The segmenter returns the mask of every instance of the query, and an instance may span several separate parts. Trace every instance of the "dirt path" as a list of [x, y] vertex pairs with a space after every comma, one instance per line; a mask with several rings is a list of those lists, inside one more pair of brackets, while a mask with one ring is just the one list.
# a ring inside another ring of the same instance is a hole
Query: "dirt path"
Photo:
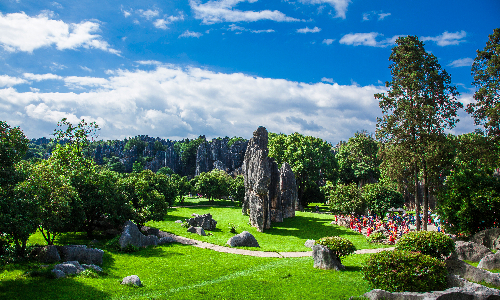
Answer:
[[[302, 252], [273, 252], [257, 251], [234, 248], [221, 246], [208, 243], [184, 237], [178, 236], [173, 234], [167, 233], [166, 235], [170, 236], [177, 242], [187, 245], [191, 245], [196, 247], [206, 249], [210, 249], [219, 252], [251, 256], [260, 257], [288, 258], [303, 257], [312, 257], [312, 251]], [[394, 246], [390, 248], [367, 249], [355, 250], [355, 254], [375, 253], [379, 252], [384, 251], [394, 250]]]

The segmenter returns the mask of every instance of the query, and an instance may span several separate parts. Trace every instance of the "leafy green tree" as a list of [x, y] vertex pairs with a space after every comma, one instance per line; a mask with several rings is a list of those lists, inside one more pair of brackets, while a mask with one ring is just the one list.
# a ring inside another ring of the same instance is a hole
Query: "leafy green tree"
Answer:
[[168, 167], [164, 167], [160, 168], [157, 172], [158, 174], [162, 174], [170, 176], [171, 175], [175, 173]]
[[404, 203], [404, 199], [402, 194], [390, 188], [389, 186], [382, 183], [374, 183], [365, 185], [362, 189], [362, 196], [367, 204], [367, 209], [371, 211], [379, 216], [384, 216], [388, 211], [391, 207], [399, 208], [403, 207]]
[[75, 151], [81, 156], [83, 155], [82, 150], [88, 147], [91, 141], [93, 141], [95, 136], [97, 138], [97, 130], [100, 130], [96, 122], [87, 123], [83, 118], [79, 124], [75, 126], [66, 119], [68, 118], [64, 118], [56, 125], [59, 127], [66, 127], [66, 130], [61, 129], [61, 128], [54, 130], [54, 135], [57, 140], [62, 140], [67, 139], [75, 147]]
[[180, 175], [176, 174], [172, 174], [171, 177], [170, 177], [176, 188], [180, 203], [183, 204], [184, 202], [184, 197], [188, 194], [189, 194], [193, 191], [193, 187], [190, 182], [186, 176], [181, 177]]
[[247, 140], [241, 137], [237, 137], [235, 136], [230, 139], [229, 140], [227, 144], [229, 148], [230, 147], [235, 143], [238, 142], [246, 142]]
[[482, 124], [489, 136], [494, 137], [497, 141], [500, 140], [500, 50], [500, 28], [496, 28], [489, 38], [483, 51], [477, 50], [477, 55], [472, 66], [472, 73], [474, 77], [473, 85], [478, 88], [474, 95], [475, 103], [468, 104], [466, 111], [473, 116], [477, 125]]
[[[455, 87], [451, 85], [451, 78], [447, 72], [441, 68], [435, 56], [426, 52], [423, 43], [415, 36], [399, 37], [389, 59], [393, 62], [390, 66], [393, 81], [385, 83], [389, 90], [387, 94], [383, 93], [375, 94], [375, 98], [380, 99], [379, 105], [384, 115], [382, 119], [377, 118], [377, 137], [386, 143], [396, 144], [398, 149], [410, 154], [403, 159], [412, 167], [416, 213], [420, 215], [420, 205], [418, 199], [418, 188], [419, 178], [423, 178], [424, 183], [427, 176], [427, 158], [426, 148], [428, 144], [436, 140], [435, 136], [444, 134], [444, 129], [454, 127], [456, 122], [457, 110], [463, 106], [456, 98], [459, 94]], [[424, 219], [427, 215], [427, 197], [424, 197]], [[417, 217], [417, 230], [420, 230], [420, 219]], [[419, 176], [421, 168], [424, 176]]]
[[125, 145], [124, 149], [128, 151], [132, 149], [134, 147], [136, 147], [137, 151], [137, 154], [141, 157], [147, 145], [145, 141], [142, 141], [139, 137], [135, 137], [130, 139], [129, 139]]
[[163, 195], [165, 199], [169, 206], [171, 206], [174, 204], [179, 192], [177, 184], [174, 180], [174, 179], [166, 175], [162, 174], [156, 173], [153, 178], [154, 184], [155, 189]]
[[143, 171], [144, 169], [144, 164], [140, 161], [138, 160], [134, 162], [132, 167], [133, 173], [139, 173]]
[[374, 138], [365, 132], [356, 132], [354, 137], [349, 138], [348, 142], [340, 146], [336, 157], [339, 164], [339, 181], [348, 184], [354, 182], [361, 186], [368, 182], [374, 182], [379, 178], [380, 174], [379, 167], [381, 160], [377, 157], [378, 149], [378, 145]]
[[201, 136], [196, 139], [191, 140], [187, 139], [180, 142], [174, 143], [174, 150], [179, 154], [181, 162], [182, 168], [181, 176], [182, 175], [186, 176], [195, 174], [196, 166], [196, 161], [197, 151], [200, 144], [206, 141], [204, 136]]
[[230, 190], [231, 177], [224, 171], [215, 169], [212, 171], [200, 174], [196, 183], [195, 188], [197, 192], [203, 195], [211, 201], [215, 199], [221, 199], [225, 197], [229, 196]]
[[366, 206], [360, 190], [356, 184], [353, 183], [348, 185], [338, 184], [333, 191], [328, 199], [329, 203], [330, 209], [333, 213], [342, 214], [363, 214]]
[[321, 139], [310, 136], [304, 136], [298, 133], [294, 133], [290, 135], [278, 134], [269, 134], [269, 141], [268, 145], [269, 151], [269, 156], [275, 159], [278, 165], [282, 165], [283, 162], [288, 162], [294, 172], [297, 184], [299, 200], [303, 206], [308, 205], [304, 197], [304, 193], [308, 182], [317, 182], [321, 180], [325, 180], [336, 181], [337, 178], [338, 164], [332, 149], [331, 145]]
[[241, 204], [244, 200], [245, 194], [244, 179], [243, 175], [239, 175], [232, 179], [230, 186], [230, 196], [231, 196], [233, 200]]
[[126, 171], [126, 169], [124, 165], [117, 156], [113, 156], [107, 160], [106, 164], [109, 169], [109, 170], [120, 173], [125, 173]]

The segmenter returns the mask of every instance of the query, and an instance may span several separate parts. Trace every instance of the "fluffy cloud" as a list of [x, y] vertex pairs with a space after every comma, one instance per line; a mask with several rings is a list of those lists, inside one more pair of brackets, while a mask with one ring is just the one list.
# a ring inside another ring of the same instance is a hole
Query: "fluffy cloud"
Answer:
[[468, 35], [467, 34], [466, 32], [462, 30], [463, 31], [452, 33], [450, 33], [446, 31], [440, 35], [435, 37], [422, 37], [421, 40], [424, 41], [433, 41], [435, 42], [440, 46], [457, 45], [463, 42], [465, 42], [464, 38]]
[[334, 17], [339, 17], [345, 19], [348, 6], [351, 2], [350, 0], [298, 0], [301, 2], [307, 4], [329, 4], [334, 8], [336, 12], [336, 16]]
[[12, 87], [12, 86], [24, 83], [27, 83], [27, 81], [21, 78], [13, 77], [6, 75], [0, 75], [0, 88], [7, 87]]
[[58, 50], [85, 48], [99, 49], [105, 51], [115, 54], [119, 54], [120, 52], [111, 48], [107, 42], [103, 40], [101, 36], [93, 33], [100, 31], [100, 25], [95, 22], [85, 21], [78, 24], [73, 23], [68, 24], [60, 20], [53, 20], [51, 12], [46, 12], [34, 17], [30, 17], [23, 12], [3, 15], [0, 11], [0, 45], [6, 50], [11, 52], [18, 51], [22, 51], [31, 53], [35, 50], [44, 47], [48, 47], [55, 45]]
[[321, 31], [321, 29], [317, 27], [315, 27], [311, 29], [306, 26], [306, 27], [301, 29], [297, 29], [297, 33], [316, 33]]
[[[0, 89], [0, 118], [14, 124], [21, 124], [24, 131], [30, 137], [48, 136], [53, 130], [57, 121], [65, 116], [75, 123], [80, 119], [95, 120], [101, 128], [101, 138], [110, 139], [145, 134], [173, 139], [190, 138], [203, 134], [210, 138], [220, 136], [241, 136], [249, 138], [254, 130], [261, 125], [274, 132], [292, 133], [296, 131], [309, 135], [320, 137], [334, 143], [341, 139], [346, 140], [358, 130], [374, 131], [376, 119], [379, 114], [378, 101], [372, 97], [374, 93], [384, 92], [386, 88], [374, 86], [339, 85], [326, 78], [327, 83], [312, 84], [251, 76], [239, 73], [230, 74], [218, 73], [198, 68], [182, 68], [169, 65], [158, 65], [152, 70], [114, 70], [108, 78], [80, 77], [63, 77], [61, 84], [74, 83], [83, 89], [78, 92], [55, 93], [31, 92], [19, 92], [11, 87]], [[53, 78], [52, 74], [45, 75], [28, 75], [31, 78]], [[18, 115], [25, 115], [24, 120]]]
[[327, 45], [331, 45], [335, 40], [336, 39], [325, 39], [321, 42]]
[[229, 31], [236, 31], [236, 34], [239, 34], [243, 32], [243, 31], [247, 31], [253, 33], [269, 33], [276, 32], [272, 29], [262, 30], [254, 30], [248, 29], [240, 26], [234, 25], [236, 24], [231, 24], [228, 28]]
[[198, 0], [190, 0], [189, 3], [196, 19], [201, 19], [203, 24], [211, 24], [223, 22], [253, 22], [261, 20], [270, 20], [280, 22], [291, 22], [300, 21], [300, 20], [287, 16], [281, 12], [276, 10], [272, 11], [268, 10], [258, 11], [242, 11], [233, 8], [241, 2], [247, 2], [252, 3], [258, 0], [211, 0], [203, 4]]
[[392, 46], [400, 35], [393, 36], [392, 38], [382, 39], [384, 40], [377, 41], [377, 36], [383, 36], [382, 34], [375, 32], [371, 32], [369, 33], [353, 33], [347, 34], [342, 37], [339, 42], [341, 44], [357, 46], [364, 45], [362, 46], [383, 47]]
[[188, 37], [194, 37], [198, 38], [204, 34], [197, 32], [192, 32], [188, 30], [185, 31], [185, 32], [180, 35], [179, 34], [179, 38]]
[[391, 13], [383, 13], [382, 11], [376, 12], [378, 11], [370, 11], [372, 12], [363, 13], [363, 21], [369, 21], [373, 19], [375, 17], [380, 21], [391, 15]]
[[469, 67], [473, 64], [474, 60], [471, 58], [462, 58], [453, 61], [449, 64], [447, 65], [452, 67], [454, 68], [457, 67], [462, 67], [466, 66]]
[[47, 74], [38, 74], [28, 73], [24, 73], [23, 75], [26, 79], [35, 81], [52, 80], [60, 80], [64, 78], [61, 76], [49, 73]]
[[174, 15], [168, 16], [164, 16], [164, 18], [162, 19], [156, 19], [153, 23], [153, 25], [157, 28], [166, 30], [168, 27], [167, 25], [171, 24], [171, 23], [184, 20], [184, 16], [181, 12], [178, 16], [172, 16]]
[[141, 16], [149, 20], [153, 18], [158, 16], [159, 15], [159, 11], [157, 10], [150, 10], [152, 9], [145, 10], [139, 9], [138, 11]]

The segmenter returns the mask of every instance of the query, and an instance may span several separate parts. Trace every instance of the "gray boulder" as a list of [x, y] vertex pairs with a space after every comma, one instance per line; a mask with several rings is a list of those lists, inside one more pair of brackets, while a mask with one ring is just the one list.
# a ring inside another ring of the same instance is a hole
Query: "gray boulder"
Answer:
[[471, 241], [482, 245], [489, 249], [494, 249], [495, 247], [495, 242], [500, 236], [500, 228], [494, 228], [490, 229], [483, 230], [472, 236], [473, 237], [469, 240]]
[[203, 228], [201, 227], [194, 227], [192, 226], [188, 228], [187, 231], [188, 232], [197, 234], [201, 236], [206, 236], [206, 234]]
[[322, 245], [312, 245], [313, 254], [312, 254], [314, 261], [314, 268], [317, 268], [327, 270], [332, 270], [341, 271], [345, 270], [345, 266], [342, 265], [340, 259], [326, 247]]
[[161, 245], [169, 243], [171, 243], [175, 242], [175, 239], [173, 237], [169, 236], [165, 236], [165, 237], [160, 238], [158, 244]]
[[260, 247], [257, 241], [253, 235], [247, 231], [243, 231], [243, 232], [230, 238], [226, 243], [232, 247]]
[[489, 249], [482, 245], [474, 242], [455, 241], [455, 247], [456, 253], [459, 259], [463, 260], [467, 260], [476, 262], [480, 261], [484, 257], [493, 253]]
[[56, 279], [63, 278], [67, 275], [62, 271], [58, 269], [53, 269], [51, 272], [53, 273]]
[[126, 248], [129, 244], [138, 247], [146, 247], [152, 245], [157, 245], [159, 241], [158, 237], [154, 235], [150, 235], [146, 236], [140, 232], [137, 226], [132, 221], [127, 221], [121, 234], [119, 241], [120, 248], [122, 249]]
[[82, 264], [81, 266], [85, 269], [92, 269], [97, 272], [102, 272], [103, 270], [102, 268], [94, 264]]
[[500, 252], [496, 252], [498, 253], [488, 255], [482, 258], [479, 263], [477, 267], [481, 269], [492, 270], [496, 269], [500, 269]]
[[310, 239], [306, 241], [304, 245], [305, 247], [312, 248], [315, 242], [315, 240], [310, 240]]
[[467, 280], [475, 282], [479, 282], [483, 281], [489, 284], [496, 286], [500, 286], [500, 273], [492, 273], [488, 271], [474, 267], [465, 262], [461, 260], [455, 259], [449, 259], [445, 262], [449, 274], [457, 275]]
[[193, 214], [194, 218], [186, 219], [186, 222], [190, 225], [188, 226], [197, 227], [201, 227], [205, 230], [209, 230], [210, 231], [216, 229], [217, 221], [215, 221], [210, 213], [201, 215], [195, 214]]
[[88, 248], [84, 245], [70, 245], [66, 246], [62, 246], [58, 247], [59, 252], [63, 261], [78, 261], [82, 263], [89, 264], [97, 264], [102, 265], [103, 261], [102, 262], [104, 251], [100, 249]]
[[52, 245], [48, 245], [39, 249], [37, 256], [38, 261], [42, 262], [43, 263], [49, 263], [49, 264], [61, 261], [61, 258], [58, 251], [56, 246]]
[[54, 270], [53, 268], [52, 273], [54, 273], [57, 279], [58, 278], [65, 277], [65, 276], [73, 274], [77, 274], [85, 270], [79, 263], [78, 261], [66, 261], [66, 262], [59, 264], [55, 265]]
[[121, 285], [127, 285], [142, 286], [142, 284], [139, 277], [136, 275], [131, 275], [122, 279]]

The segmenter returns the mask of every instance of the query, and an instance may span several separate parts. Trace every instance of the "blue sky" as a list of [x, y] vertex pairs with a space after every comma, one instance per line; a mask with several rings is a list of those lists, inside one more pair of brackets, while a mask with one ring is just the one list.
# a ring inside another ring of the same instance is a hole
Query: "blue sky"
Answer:
[[[384, 83], [391, 79], [388, 59], [396, 37], [414, 34], [425, 42], [426, 51], [433, 53], [448, 72], [461, 94], [460, 99], [464, 104], [471, 103], [473, 91], [470, 67], [478, 49], [482, 49], [494, 28], [500, 27], [500, 1], [435, 1], [279, 0], [275, 1], [253, 0], [103, 1], [51, 1], [1, 0], [0, 5], [0, 118], [13, 126], [20, 126], [29, 138], [48, 137], [55, 129], [57, 121], [64, 117], [76, 124], [81, 118], [99, 123], [101, 139], [122, 139], [140, 134], [171, 139], [193, 138], [203, 134], [210, 138], [221, 136], [241, 136], [249, 139], [257, 126], [265, 126], [269, 131], [288, 133], [298, 132], [322, 138], [334, 144], [341, 140], [346, 140], [360, 130], [375, 132], [376, 118], [382, 114], [372, 94], [385, 91]], [[475, 127], [471, 119], [462, 111], [460, 124], [451, 132], [458, 134], [473, 131]]]

